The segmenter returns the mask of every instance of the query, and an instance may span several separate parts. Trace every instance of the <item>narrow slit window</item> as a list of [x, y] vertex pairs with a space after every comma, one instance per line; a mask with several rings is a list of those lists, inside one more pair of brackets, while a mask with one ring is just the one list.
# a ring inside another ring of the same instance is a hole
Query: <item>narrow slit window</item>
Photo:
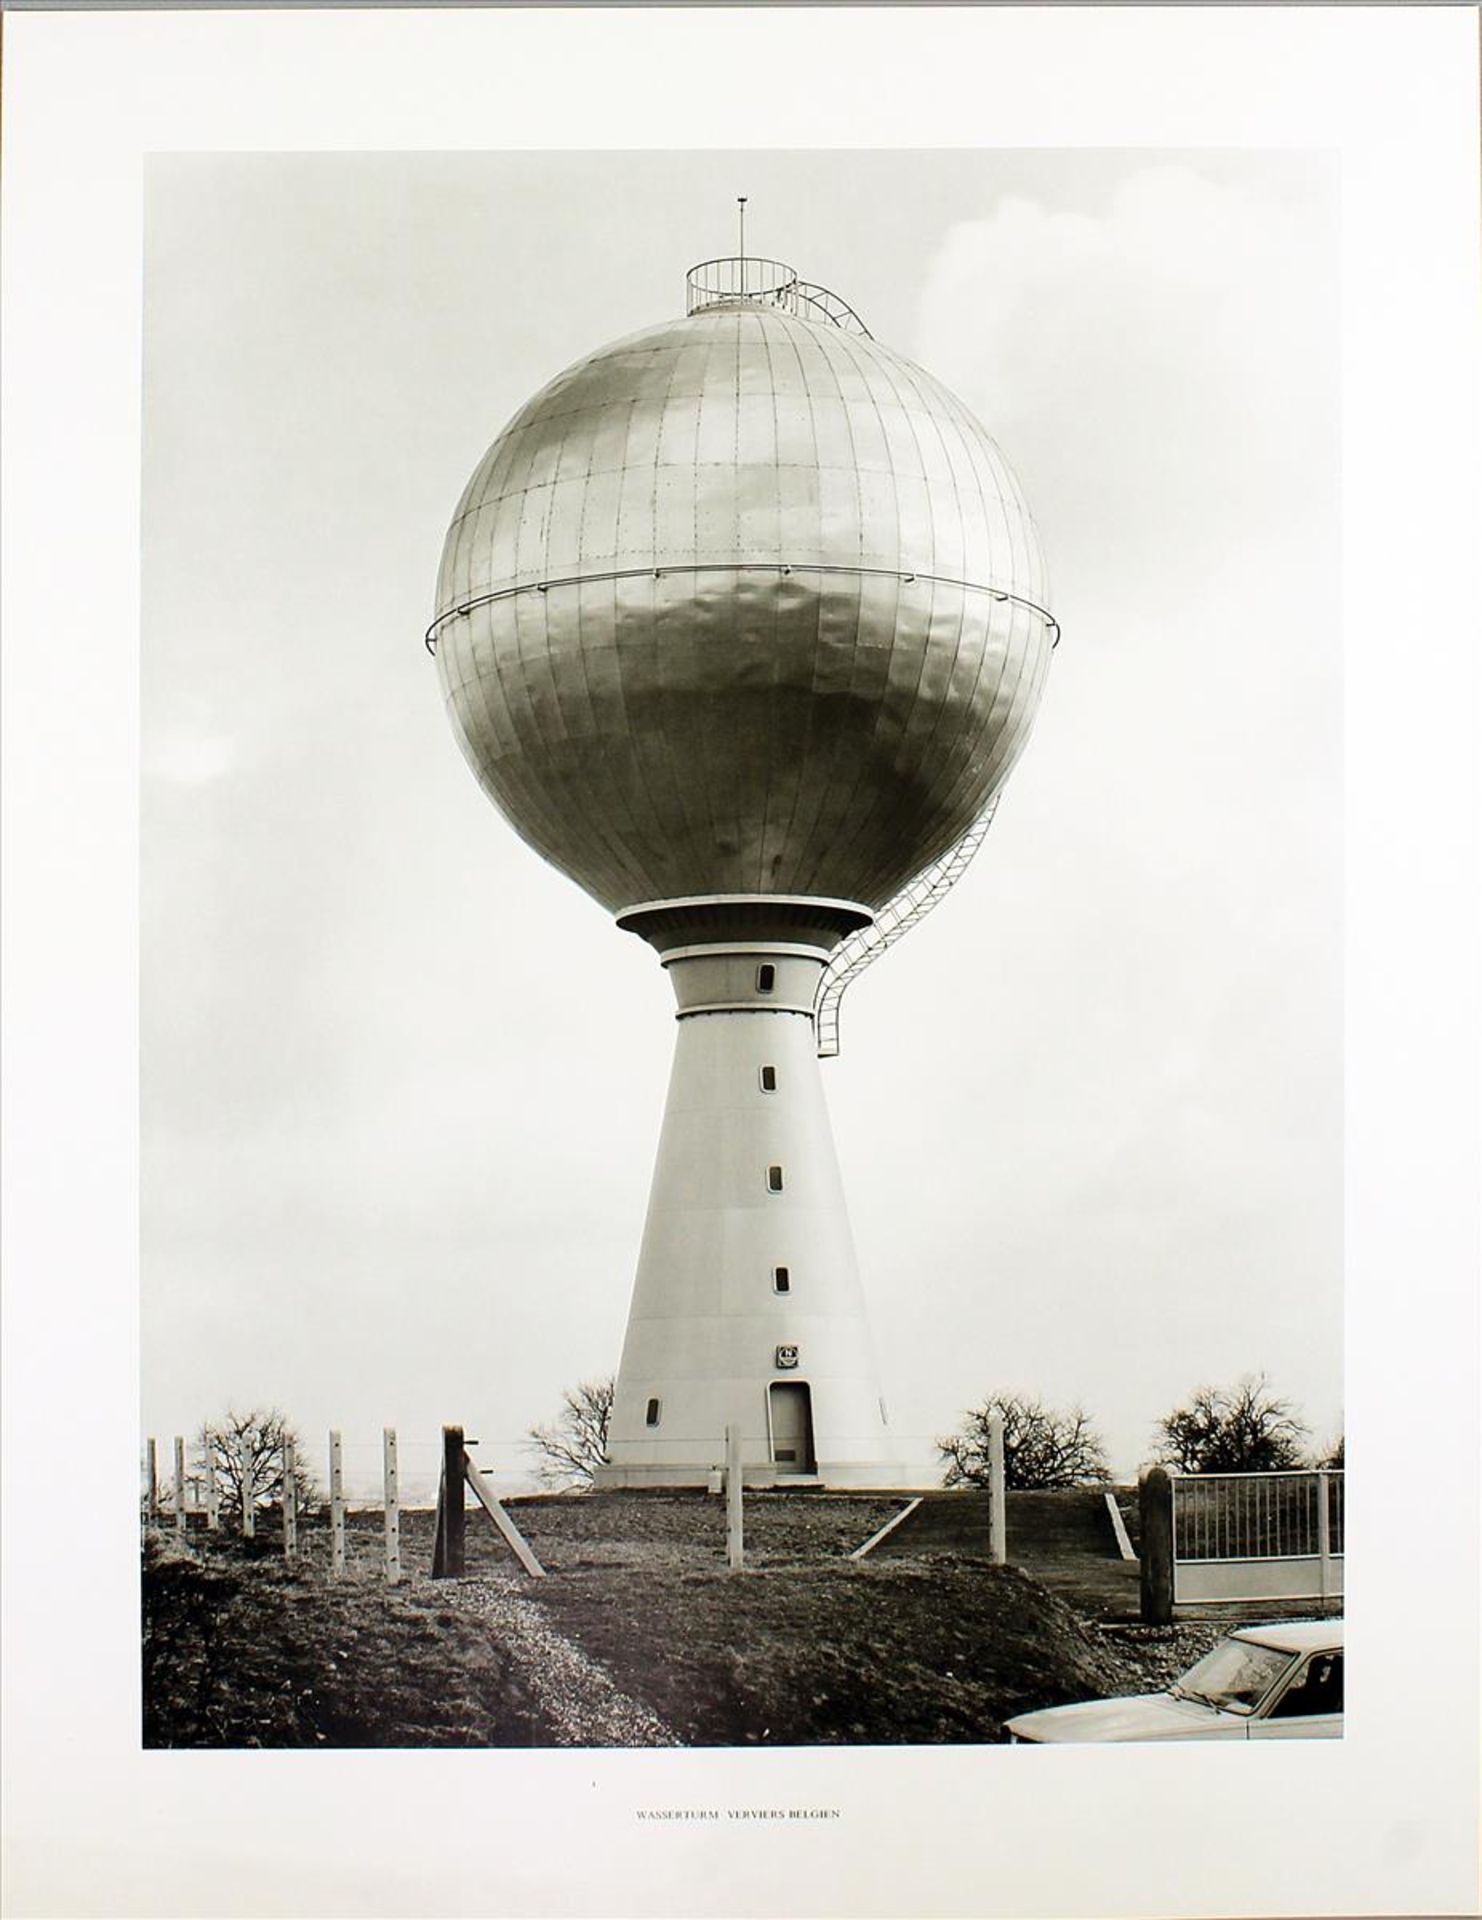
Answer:
[[760, 1084], [762, 1092], [771, 1093], [777, 1091], [777, 1068], [772, 1065], [765, 1065], [760, 1068]]
[[757, 992], [767, 994], [774, 992], [776, 971], [773, 963], [762, 963], [757, 970], [756, 980]]
[[780, 1165], [774, 1164], [767, 1168], [767, 1188], [770, 1193], [780, 1193], [783, 1189], [783, 1170]]
[[790, 1292], [790, 1269], [784, 1265], [773, 1268], [773, 1282], [774, 1290], [780, 1294], [786, 1294]]
[[661, 1401], [656, 1397], [648, 1399], [646, 1411], [646, 1426], [655, 1427], [660, 1423]]

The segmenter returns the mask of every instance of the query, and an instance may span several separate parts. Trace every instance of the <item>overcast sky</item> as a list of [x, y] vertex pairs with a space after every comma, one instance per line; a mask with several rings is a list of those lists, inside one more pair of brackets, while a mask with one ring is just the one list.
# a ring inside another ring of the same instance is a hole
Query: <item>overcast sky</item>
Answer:
[[734, 196], [748, 193], [748, 251], [775, 255], [847, 298], [880, 340], [930, 369], [977, 412], [1024, 483], [1049, 559], [1053, 607], [1064, 628], [1038, 723], [977, 862], [952, 898], [845, 998], [842, 1057], [823, 1066], [893, 1426], [926, 1442], [996, 1388], [1085, 1402], [1124, 1474], [1149, 1455], [1154, 1421], [1194, 1387], [1264, 1368], [1324, 1441], [1342, 1425], [1341, 660], [1338, 622], [1335, 175], [1318, 156], [1057, 152], [162, 157], [146, 172], [142, 959], [143, 1429], [167, 1438], [232, 1403], [279, 1403], [314, 1445], [340, 1426], [354, 1474], [374, 1475], [382, 1425], [397, 1425], [408, 1469], [430, 1466], [441, 1422], [463, 1420], [485, 1460], [519, 1474], [523, 1429], [553, 1412], [565, 1384], [616, 1368], [673, 1040], [671, 992], [651, 953], [525, 847], [489, 806], [460, 759], [422, 643], [444, 531], [470, 470], [515, 409], [563, 367], [612, 338], [683, 311], [685, 267], [734, 248]]

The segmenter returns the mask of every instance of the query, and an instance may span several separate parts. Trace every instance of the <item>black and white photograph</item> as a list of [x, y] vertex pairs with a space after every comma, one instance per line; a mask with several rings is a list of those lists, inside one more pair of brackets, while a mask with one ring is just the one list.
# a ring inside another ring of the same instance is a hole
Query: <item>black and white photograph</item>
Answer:
[[[1333, 166], [1303, 155], [775, 152], [160, 157], [145, 170], [141, 908], [141, 1300], [146, 1456], [145, 1741], [175, 1745], [752, 1744], [983, 1742], [1099, 1726], [1156, 1737], [1331, 1736], [1342, 1729], [1341, 765]], [[1134, 1718], [1018, 1719], [1092, 1695], [1154, 1695]], [[1250, 1657], [1224, 1635], [1276, 1611], [1294, 1650]], [[404, 1676], [460, 1675], [455, 1712], [441, 1687], [383, 1685], [387, 1660]], [[284, 1650], [241, 1675], [227, 1648]]]
[[[87, 1305], [107, 1273], [126, 1292], [76, 1487], [115, 1578], [95, 1664], [123, 1787], [105, 1831], [169, 1800], [175, 1857], [112, 1838], [64, 1869], [36, 1811], [24, 1824], [16, 1913], [1248, 1913], [1352, 1911], [1466, 1911], [1454, 1814], [1395, 1800], [1362, 1895], [1352, 1860], [1209, 1873], [1199, 1809], [1272, 1819], [1297, 1794], [1330, 1834], [1394, 1766], [1398, 1555], [1447, 1652], [1415, 1710], [1475, 1733], [1475, 1287], [1465, 1263], [1476, 918], [1450, 882], [1477, 829], [1454, 809], [1466, 765], [1405, 736], [1415, 713], [1475, 690], [1476, 654], [1443, 626], [1446, 517], [1416, 505], [1355, 399], [1374, 296], [1356, 226], [1367, 133], [1239, 132], [1243, 112], [1003, 115], [993, 131], [934, 127], [923, 34], [1096, 93], [1063, 24], [1025, 11], [732, 15], [591, 13], [135, 19], [148, 94], [115, 247], [133, 277], [124, 437], [136, 511], [120, 517], [137, 635], [106, 722], [127, 781], [49, 724], [104, 829], [112, 889], [55, 981], [107, 953], [109, 1043], [46, 1081], [132, 1143], [48, 1160], [51, 1200], [103, 1254], [48, 1353], [103, 1349]], [[1035, 1868], [1031, 1836], [1069, 1815], [1149, 1844], [1152, 1803], [1176, 1794], [1179, 1865]], [[808, 117], [802, 77], [749, 123], [740, 106], [802, 41], [858, 82], [901, 67], [908, 106]], [[216, 1879], [233, 1848], [200, 1821], [210, 1764], [265, 1809], [309, 1783], [237, 1888]], [[270, 135], [205, 122], [232, 47], [271, 63], [299, 44]], [[1195, 12], [1095, 23], [1131, 70], [1151, 38], [1188, 77]], [[39, 16], [19, 22], [21, 83], [109, 38]], [[449, 87], [448, 133], [366, 124], [418, 71]], [[606, 92], [656, 98], [645, 52], [668, 48], [685, 110], [637, 120], [591, 107]], [[80, 1387], [6, 1444], [56, 1479]], [[532, 129], [563, 24], [594, 57]], [[313, 1819], [372, 1821], [373, 1781], [398, 1790], [386, 1832], [329, 1846]], [[1276, 21], [1238, 8], [1208, 36], [1255, 62]], [[1376, 574], [1433, 621], [1374, 633]], [[365, 27], [334, 107], [299, 93]], [[89, 704], [100, 636], [53, 633]], [[585, 1801], [591, 1857], [542, 1857]], [[80, 555], [91, 490], [80, 469], [61, 484]], [[1317, 53], [1315, 9], [1285, 28], [1294, 60]], [[1424, 1048], [1385, 1025], [1415, 1019], [1461, 1044]], [[895, 1805], [906, 1825], [872, 1868], [871, 1835]], [[1403, 874], [1414, 909], [1379, 902], [1378, 871]], [[1477, 494], [1475, 434], [1451, 506]]]

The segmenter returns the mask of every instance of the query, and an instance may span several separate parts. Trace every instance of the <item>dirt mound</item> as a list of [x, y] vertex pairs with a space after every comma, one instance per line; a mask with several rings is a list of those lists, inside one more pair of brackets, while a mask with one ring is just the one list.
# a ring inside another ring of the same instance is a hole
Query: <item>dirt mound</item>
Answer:
[[331, 1582], [323, 1530], [302, 1528], [300, 1562], [288, 1571], [278, 1543], [196, 1533], [186, 1543], [166, 1534], [147, 1544], [143, 1589], [145, 1741], [148, 1746], [510, 1746], [635, 1743], [671, 1739], [697, 1746], [984, 1743], [1001, 1740], [1003, 1721], [1024, 1710], [1158, 1685], [1190, 1657], [1179, 1635], [1145, 1648], [1135, 1627], [1110, 1638], [1033, 1574], [968, 1553], [852, 1562], [847, 1556], [901, 1501], [809, 1495], [747, 1497], [747, 1570], [726, 1570], [723, 1502], [694, 1495], [511, 1502], [511, 1510], [550, 1572], [545, 1580], [527, 1580], [481, 1515], [470, 1521], [467, 1582], [430, 1581], [431, 1515], [403, 1515], [404, 1584], [389, 1589], [380, 1576], [379, 1520], [354, 1517], [350, 1577]]
[[895, 1562], [741, 1574], [692, 1574], [673, 1580], [637, 1571], [551, 1581], [539, 1596], [567, 1635], [604, 1663], [627, 1692], [651, 1705], [688, 1745], [920, 1744], [997, 1741], [1005, 1719], [1028, 1707], [1057, 1704], [1117, 1689], [1127, 1672], [1065, 1605], [1020, 1571], [976, 1561]]
[[145, 1747], [366, 1747], [523, 1746], [548, 1744], [552, 1731], [517, 1663], [477, 1625], [444, 1605], [440, 1591], [406, 1594], [367, 1582], [336, 1583], [293, 1578], [267, 1559], [223, 1545], [199, 1556], [176, 1549], [146, 1554], [143, 1576], [143, 1740]]

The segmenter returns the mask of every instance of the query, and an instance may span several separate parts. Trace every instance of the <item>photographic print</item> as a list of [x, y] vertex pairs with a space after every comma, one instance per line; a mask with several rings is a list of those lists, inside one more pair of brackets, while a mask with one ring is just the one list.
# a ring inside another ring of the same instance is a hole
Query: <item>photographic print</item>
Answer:
[[1342, 1710], [1341, 662], [1337, 596], [1335, 171], [1303, 154], [850, 152], [160, 156], [145, 181], [142, 1061], [144, 1404], [148, 1434], [144, 1730], [148, 1745], [798, 1745], [1334, 1735]]

